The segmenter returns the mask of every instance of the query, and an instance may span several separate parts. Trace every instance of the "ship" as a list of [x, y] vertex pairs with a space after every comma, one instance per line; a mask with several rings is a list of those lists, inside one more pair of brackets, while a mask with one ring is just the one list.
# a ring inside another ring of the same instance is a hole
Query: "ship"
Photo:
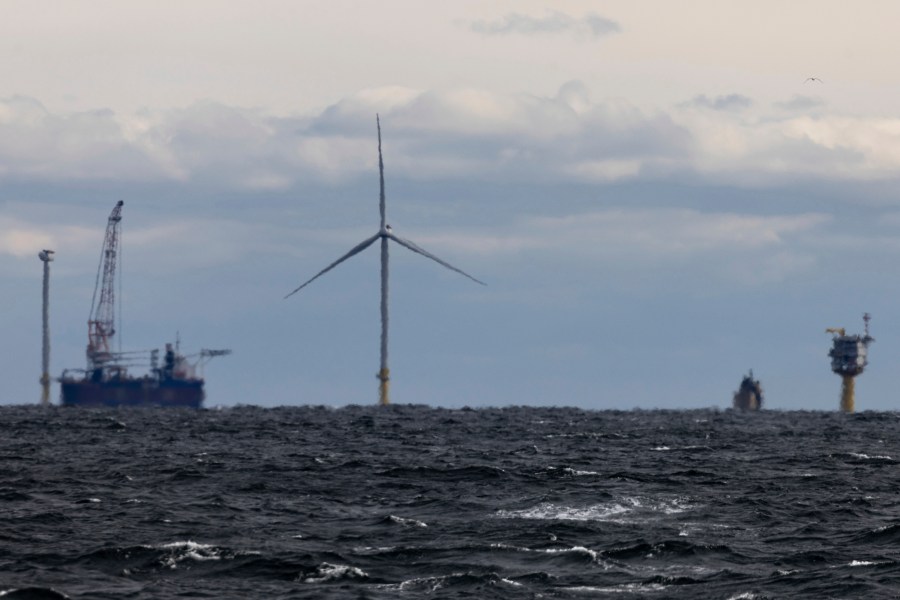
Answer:
[[742, 380], [738, 391], [733, 394], [733, 408], [740, 410], [749, 410], [753, 411], [761, 409], [763, 405], [763, 393], [761, 385], [759, 381], [754, 379], [752, 369], [748, 373]]
[[[217, 350], [203, 349], [195, 355], [182, 355], [177, 335], [175, 344], [166, 343], [162, 365], [159, 365], [159, 350], [121, 352], [111, 350], [115, 332], [116, 297], [115, 281], [119, 260], [120, 226], [124, 202], [119, 200], [113, 209], [108, 220], [88, 323], [87, 365], [85, 369], [65, 369], [60, 378], [60, 401], [62, 406], [139, 407], [165, 407], [202, 408], [205, 396], [202, 368], [211, 358], [230, 354], [231, 350]], [[148, 366], [147, 374], [136, 376], [129, 373], [129, 368]]]

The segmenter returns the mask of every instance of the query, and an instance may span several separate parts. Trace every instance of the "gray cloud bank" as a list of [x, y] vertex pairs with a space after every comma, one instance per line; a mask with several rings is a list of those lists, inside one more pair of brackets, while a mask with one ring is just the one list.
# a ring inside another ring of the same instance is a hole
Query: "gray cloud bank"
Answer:
[[744, 95], [700, 96], [678, 106], [648, 111], [617, 99], [594, 100], [584, 85], [571, 81], [550, 97], [521, 94], [498, 94], [472, 88], [437, 92], [388, 87], [365, 90], [341, 100], [314, 116], [279, 117], [260, 111], [207, 102], [176, 110], [119, 114], [106, 110], [55, 115], [35, 99], [20, 97], [0, 99], [0, 181], [81, 181], [179, 182], [254, 190], [286, 190], [309, 181], [325, 184], [370, 173], [374, 167], [374, 114], [381, 113], [390, 171], [415, 180], [479, 179], [500, 182], [611, 182], [689, 178], [755, 184], [801, 178], [843, 181], [892, 180], [900, 167], [900, 129], [897, 119], [802, 112], [799, 108], [816, 103], [794, 98], [784, 106], [762, 107]]
[[791, 111], [808, 111], [824, 107], [824, 103], [821, 99], [802, 95], [796, 95], [789, 100], [777, 103], [776, 106], [784, 110]]
[[594, 13], [589, 13], [582, 17], [574, 17], [558, 11], [552, 11], [541, 18], [519, 13], [510, 13], [497, 20], [491, 21], [480, 20], [469, 23], [469, 27], [473, 32], [485, 35], [499, 35], [518, 34], [525, 35], [558, 34], [573, 34], [577, 36], [595, 39], [621, 32], [621, 28], [618, 23]]
[[684, 105], [715, 110], [741, 110], [751, 107], [753, 103], [751, 99], [745, 96], [738, 94], [732, 94], [711, 98], [703, 94], [697, 96]]

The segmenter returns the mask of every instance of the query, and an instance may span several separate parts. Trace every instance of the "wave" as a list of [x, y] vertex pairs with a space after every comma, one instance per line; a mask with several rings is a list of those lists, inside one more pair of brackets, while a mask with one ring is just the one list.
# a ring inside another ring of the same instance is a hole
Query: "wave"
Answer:
[[378, 476], [413, 480], [422, 479], [450, 482], [460, 481], [473, 482], [502, 478], [509, 475], [503, 468], [480, 465], [475, 466], [457, 467], [443, 469], [429, 466], [397, 467], [377, 473]]
[[35, 586], [35, 587], [14, 588], [7, 590], [0, 590], [0, 597], [4, 600], [70, 600], [69, 596], [52, 588]]
[[365, 580], [369, 578], [368, 574], [358, 568], [346, 565], [342, 565], [327, 563], [321, 563], [312, 573], [308, 573], [298, 576], [298, 581], [305, 583], [338, 583], [346, 581], [356, 581]]
[[732, 560], [739, 558], [740, 554], [725, 544], [712, 544], [696, 543], [679, 540], [667, 540], [653, 543], [643, 541], [627, 546], [603, 551], [602, 556], [619, 560], [627, 560], [635, 558], [649, 558], [669, 560], [678, 558], [717, 555]]
[[666, 515], [681, 514], [694, 508], [689, 500], [680, 497], [669, 498], [625, 497], [615, 501], [581, 507], [566, 506], [547, 502], [530, 508], [515, 510], [498, 510], [495, 514], [498, 518], [513, 519], [591, 521], [627, 521], [626, 517], [644, 519], [651, 518], [655, 515]]

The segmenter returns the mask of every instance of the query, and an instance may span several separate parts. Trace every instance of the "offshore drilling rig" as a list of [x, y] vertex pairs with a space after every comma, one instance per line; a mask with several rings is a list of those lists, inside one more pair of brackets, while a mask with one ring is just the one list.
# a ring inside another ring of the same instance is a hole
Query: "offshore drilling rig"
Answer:
[[842, 388], [840, 408], [844, 412], [852, 413], [855, 407], [854, 388], [854, 378], [862, 373], [867, 365], [867, 346], [875, 340], [869, 334], [869, 322], [871, 318], [869, 313], [865, 313], [863, 319], [865, 324], [864, 335], [846, 335], [845, 328], [828, 328], [825, 332], [833, 334], [833, 347], [828, 353], [832, 360], [831, 370], [842, 377]]

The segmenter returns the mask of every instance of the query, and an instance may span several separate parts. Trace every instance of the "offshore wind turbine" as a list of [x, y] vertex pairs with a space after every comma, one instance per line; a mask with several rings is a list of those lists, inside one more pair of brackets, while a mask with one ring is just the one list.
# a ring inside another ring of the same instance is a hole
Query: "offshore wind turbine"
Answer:
[[361, 252], [380, 239], [381, 243], [381, 323], [380, 370], [376, 376], [379, 381], [379, 404], [384, 405], [389, 404], [389, 389], [390, 373], [388, 365], [388, 344], [389, 306], [388, 302], [389, 278], [388, 241], [390, 240], [414, 252], [431, 259], [439, 264], [464, 276], [482, 285], [486, 284], [428, 252], [411, 241], [396, 236], [386, 221], [386, 207], [383, 160], [382, 156], [380, 118], [376, 114], [378, 136], [379, 174], [380, 180], [380, 228], [376, 234], [362, 241], [340, 258], [335, 261], [285, 296], [285, 299], [298, 292], [313, 281], [349, 258]]

